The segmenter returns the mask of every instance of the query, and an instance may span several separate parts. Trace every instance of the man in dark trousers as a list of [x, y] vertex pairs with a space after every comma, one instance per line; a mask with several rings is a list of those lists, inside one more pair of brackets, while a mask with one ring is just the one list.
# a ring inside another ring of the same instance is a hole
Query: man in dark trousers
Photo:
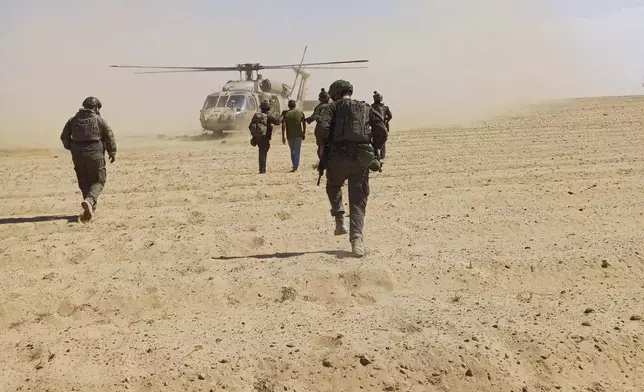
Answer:
[[[374, 101], [371, 107], [382, 115], [385, 121], [387, 128], [388, 133], [389, 131], [389, 123], [392, 118], [392, 114], [388, 106], [383, 103], [383, 97], [378, 91], [374, 91], [373, 99]], [[386, 142], [381, 149], [381, 159], [385, 160], [384, 159], [386, 155]]]
[[333, 101], [321, 110], [315, 130], [316, 141], [320, 150], [330, 148], [326, 177], [326, 190], [331, 208], [331, 213], [336, 222], [335, 235], [343, 235], [347, 233], [344, 223], [344, 207], [341, 189], [346, 180], [348, 184], [350, 226], [349, 234], [353, 255], [361, 258], [366, 252], [363, 243], [363, 229], [368, 197], [370, 193], [369, 182], [369, 170], [375, 171], [380, 169], [379, 151], [387, 140], [387, 130], [385, 120], [381, 114], [361, 101], [352, 99], [353, 87], [351, 83], [345, 80], [337, 80], [329, 87], [329, 93]]
[[106, 167], [105, 152], [107, 151], [111, 164], [115, 161], [117, 147], [113, 133], [106, 121], [101, 117], [100, 112], [102, 105], [96, 97], [88, 97], [82, 102], [82, 107], [65, 125], [61, 135], [61, 140], [65, 149], [70, 150], [79, 186], [83, 199], [81, 205], [84, 211], [80, 218], [83, 223], [91, 220], [96, 209], [98, 197], [102, 192], [106, 182]]
[[319, 115], [324, 107], [328, 106], [330, 98], [329, 94], [323, 87], [318, 95], [319, 104], [315, 107], [313, 112], [311, 116], [306, 119], [307, 124], [311, 124], [314, 121], [318, 122]]
[[[306, 119], [307, 124], [311, 124], [314, 121], [318, 122], [319, 115], [324, 108], [329, 105], [330, 97], [329, 93], [322, 87], [318, 97], [319, 102], [316, 106], [311, 116]], [[318, 148], [318, 156], [320, 155], [320, 151]]]
[[277, 118], [270, 113], [271, 105], [268, 100], [263, 100], [260, 104], [260, 112], [256, 113], [251, 120], [249, 127], [252, 136], [251, 145], [258, 147], [259, 157], [259, 174], [266, 174], [267, 156], [270, 147], [270, 143], [272, 136], [273, 126], [282, 124], [280, 118]]

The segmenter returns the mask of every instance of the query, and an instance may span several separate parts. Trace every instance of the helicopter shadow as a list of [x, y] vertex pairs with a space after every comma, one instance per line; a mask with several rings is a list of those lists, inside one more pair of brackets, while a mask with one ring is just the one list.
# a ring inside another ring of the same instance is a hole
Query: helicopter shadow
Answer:
[[226, 256], [212, 257], [212, 259], [217, 260], [222, 260], [226, 261], [229, 260], [246, 259], [248, 258], [264, 260], [271, 259], [283, 259], [296, 257], [308, 255], [313, 254], [325, 254], [331, 256], [335, 256], [337, 259], [352, 258], [352, 253], [348, 251], [342, 250], [323, 250], [321, 251], [299, 252], [279, 252], [268, 254], [247, 255], [239, 256]]
[[16, 224], [27, 223], [36, 223], [49, 222], [61, 220], [65, 220], [69, 223], [76, 223], [78, 216], [76, 215], [50, 215], [48, 216], [22, 217], [10, 218], [0, 218], [0, 225]]

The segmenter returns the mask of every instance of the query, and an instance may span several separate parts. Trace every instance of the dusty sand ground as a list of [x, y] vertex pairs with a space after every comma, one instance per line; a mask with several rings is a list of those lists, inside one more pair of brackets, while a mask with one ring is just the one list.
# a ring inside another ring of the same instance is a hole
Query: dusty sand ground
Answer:
[[584, 99], [547, 105], [475, 127], [392, 132], [385, 172], [373, 176], [365, 235], [373, 254], [361, 260], [347, 258], [348, 238], [335, 238], [324, 187], [315, 187], [313, 138], [305, 141], [301, 173], [291, 174], [287, 147], [273, 141], [267, 176], [256, 175], [256, 152], [245, 137], [211, 141], [120, 139], [119, 162], [109, 166], [108, 181], [97, 219], [88, 226], [69, 222], [67, 216], [79, 213], [79, 197], [69, 155], [63, 150], [5, 150], [0, 153], [0, 370], [2, 391], [364, 391], [644, 391], [644, 304], [644, 97]]

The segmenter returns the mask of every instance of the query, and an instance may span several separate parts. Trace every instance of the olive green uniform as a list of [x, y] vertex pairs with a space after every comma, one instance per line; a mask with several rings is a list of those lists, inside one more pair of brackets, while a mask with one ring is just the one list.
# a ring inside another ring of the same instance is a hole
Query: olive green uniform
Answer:
[[261, 141], [258, 142], [259, 158], [259, 169], [260, 173], [265, 173], [266, 171], [268, 151], [270, 150], [270, 142], [272, 138], [273, 129], [273, 125], [278, 125], [281, 123], [279, 119], [275, 117], [271, 114], [269, 114], [267, 127], [268, 129], [266, 137]]
[[[323, 147], [332, 131], [332, 142], [326, 174], [327, 181], [326, 190], [331, 207], [331, 215], [340, 220], [345, 214], [341, 188], [347, 180], [348, 182], [350, 227], [349, 232], [351, 242], [362, 239], [368, 197], [370, 193], [369, 184], [369, 164], [360, 163], [357, 155], [361, 145], [370, 144], [374, 149], [379, 150], [387, 139], [387, 131], [384, 119], [381, 115], [362, 102], [345, 97], [329, 104], [322, 108], [318, 117], [318, 122], [315, 130], [316, 140], [319, 147]], [[362, 118], [365, 124], [359, 124], [354, 121], [349, 121], [348, 112], [354, 112], [354, 118]], [[356, 138], [355, 135], [361, 133], [365, 136]]]
[[61, 140], [65, 149], [70, 150], [79, 187], [82, 193], [83, 199], [89, 202], [94, 211], [96, 208], [98, 199], [104, 188], [106, 181], [106, 168], [105, 151], [107, 151], [110, 157], [115, 156], [117, 148], [113, 132], [105, 120], [91, 109], [81, 108], [75, 116], [69, 119], [65, 125], [61, 135]]
[[[393, 117], [391, 112], [388, 106], [381, 102], [376, 102], [370, 105], [382, 115], [385, 121], [387, 128], [387, 132], [389, 132], [389, 122]], [[386, 142], [381, 149], [381, 157], [383, 160], [386, 156]]]
[[306, 120], [307, 124], [311, 124], [314, 121], [319, 121], [319, 116], [322, 110], [330, 104], [326, 102], [324, 102], [317, 104], [311, 116], [309, 116]]

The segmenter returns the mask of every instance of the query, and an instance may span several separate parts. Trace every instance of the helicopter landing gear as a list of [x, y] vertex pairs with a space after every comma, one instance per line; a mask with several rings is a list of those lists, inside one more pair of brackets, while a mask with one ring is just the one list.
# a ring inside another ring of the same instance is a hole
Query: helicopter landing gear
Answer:
[[216, 131], [212, 131], [212, 137], [216, 139], [219, 139], [224, 137], [224, 131], [222, 130], [214, 130]]

